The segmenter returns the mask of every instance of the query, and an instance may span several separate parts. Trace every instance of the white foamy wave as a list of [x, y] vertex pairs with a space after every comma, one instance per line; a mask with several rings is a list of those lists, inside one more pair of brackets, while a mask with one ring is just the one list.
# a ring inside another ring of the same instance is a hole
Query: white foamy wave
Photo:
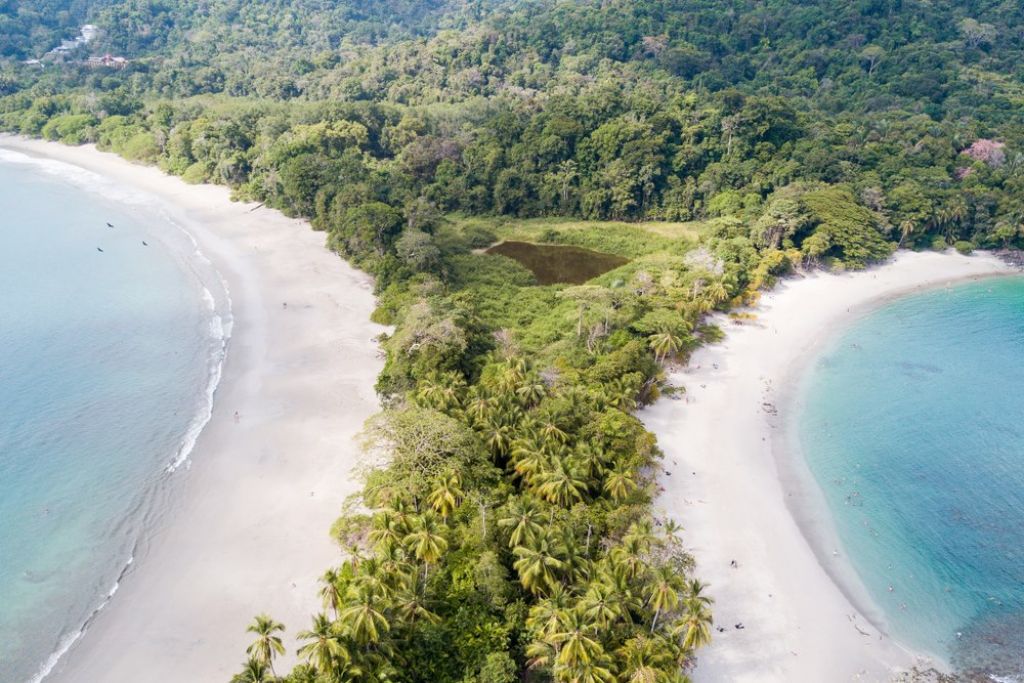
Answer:
[[152, 202], [152, 197], [144, 193], [118, 183], [97, 173], [71, 164], [56, 160], [36, 157], [12, 150], [0, 149], [0, 163], [6, 163], [32, 167], [52, 177], [62, 180], [87, 191], [101, 195], [109, 199], [127, 204], [136, 205], [148, 204]]
[[187, 462], [190, 455], [200, 434], [212, 417], [214, 402], [214, 397], [222, 375], [223, 363], [226, 355], [229, 336], [226, 332], [221, 316], [214, 315], [210, 323], [211, 337], [220, 342], [210, 359], [210, 372], [204, 395], [204, 402], [202, 408], [192, 421], [177, 452], [165, 471], [171, 474]]
[[208, 288], [204, 287], [203, 286], [201, 295], [208, 308], [211, 312], [215, 310], [216, 306], [215, 300], [212, 294]]
[[210, 333], [210, 337], [213, 339], [223, 339], [225, 335], [223, 322], [221, 316], [215, 315], [211, 318], [209, 327]]
[[[170, 473], [190, 464], [189, 457], [200, 434], [212, 417], [215, 392], [219, 384], [233, 326], [232, 302], [228, 285], [221, 274], [203, 252], [194, 236], [171, 216], [159, 198], [125, 187], [98, 174], [64, 162], [37, 158], [18, 152], [0, 149], [0, 163], [29, 165], [50, 175], [88, 191], [125, 204], [156, 208], [163, 219], [178, 229], [191, 244], [190, 263], [185, 263], [200, 283], [216, 282], [223, 293], [223, 304], [219, 313], [216, 296], [203, 284], [200, 295], [205, 306], [212, 315], [209, 330], [213, 341], [208, 359], [208, 380], [202, 396], [202, 404], [188, 427], [176, 452], [164, 471]], [[39, 683], [52, 672], [59, 661], [86, 632], [98, 613], [107, 606], [119, 588], [124, 577], [134, 560], [134, 549], [107, 595], [76, 632], [62, 636], [56, 648], [40, 666], [28, 683]]]
[[[187, 468], [190, 464], [188, 459], [200, 434], [212, 417], [215, 393], [222, 375], [223, 364], [227, 354], [227, 349], [233, 327], [232, 302], [227, 282], [202, 251], [198, 242], [193, 234], [178, 222], [166, 211], [162, 211], [163, 218], [178, 229], [189, 241], [193, 249], [192, 257], [210, 272], [206, 275], [215, 277], [224, 293], [225, 311], [223, 315], [216, 314], [216, 300], [208, 287], [203, 286], [201, 295], [209, 310], [214, 313], [209, 324], [210, 337], [219, 342], [211, 354], [209, 379], [205, 390], [203, 407], [190, 425], [176, 454], [165, 470], [169, 473], [173, 473], [183, 465]], [[194, 270], [197, 277], [202, 283], [204, 276]]]
[[64, 635], [60, 640], [57, 647], [41, 665], [34, 676], [27, 683], [39, 683], [52, 672], [57, 663], [86, 632], [89, 626], [95, 618], [109, 603], [120, 587], [121, 581], [134, 561], [134, 549], [122, 569], [113, 585], [102, 602], [96, 608], [77, 631]]

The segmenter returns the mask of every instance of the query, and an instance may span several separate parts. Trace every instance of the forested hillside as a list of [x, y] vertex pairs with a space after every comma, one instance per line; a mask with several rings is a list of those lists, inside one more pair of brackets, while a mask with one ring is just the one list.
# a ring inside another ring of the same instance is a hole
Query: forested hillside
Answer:
[[[1024, 239], [1024, 8], [1013, 0], [690, 0], [523, 1], [136, 0], [56, 4], [48, 13], [0, 0], [0, 129], [71, 143], [90, 142], [197, 182], [229, 184], [236, 194], [311, 220], [337, 252], [377, 277], [380, 321], [396, 325], [378, 388], [388, 409], [368, 428], [371, 443], [391, 454], [391, 465], [370, 477], [363, 500], [373, 512], [343, 518], [332, 532], [353, 556], [323, 577], [324, 612], [304, 634], [306, 660], [287, 681], [680, 681], [713, 632], [709, 605], [675, 527], [650, 515], [657, 446], [632, 413], [662, 390], [661, 366], [717, 335], [703, 315], [750, 300], [775, 276], [802, 267], [858, 268], [902, 248], [1019, 247]], [[507, 258], [473, 253], [504, 236], [585, 246], [630, 258], [629, 263], [582, 286], [539, 285], [529, 271]], [[264, 634], [238, 681], [271, 680], [275, 625], [266, 619], [254, 627]], [[86, 20], [100, 27], [95, 42], [64, 55], [43, 55]], [[95, 60], [107, 52], [124, 62]]]

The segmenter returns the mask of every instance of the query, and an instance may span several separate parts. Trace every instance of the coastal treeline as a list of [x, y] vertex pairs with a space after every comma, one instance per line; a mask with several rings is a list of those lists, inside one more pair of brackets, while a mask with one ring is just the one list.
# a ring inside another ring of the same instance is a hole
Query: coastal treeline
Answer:
[[[86, 48], [32, 65], [50, 34], [31, 30], [0, 69], [0, 129], [76, 144], [89, 142], [196, 182], [228, 184], [238, 195], [310, 220], [338, 253], [375, 276], [387, 361], [377, 386], [385, 408], [366, 428], [366, 448], [380, 457], [355, 507], [331, 529], [346, 557], [321, 578], [323, 611], [308, 624], [287, 624], [302, 642], [303, 663], [289, 673], [273, 671], [283, 627], [265, 614], [257, 620], [241, 681], [680, 681], [714, 631], [710, 601], [684, 549], [685, 531], [652, 513], [660, 452], [633, 413], [665, 391], [662, 367], [719, 335], [704, 315], [753, 299], [772, 278], [799, 267], [859, 268], [900, 248], [1020, 246], [1024, 216], [1021, 109], [1024, 18], [1016, 2], [892, 0], [790, 2], [741, 0], [558, 2], [363, 2], [130, 0], [97, 4], [87, 17], [101, 32]], [[543, 285], [514, 260], [478, 252], [498, 240], [523, 233], [537, 241], [590, 247], [630, 261], [584, 285]], [[26, 20], [24, 5], [0, 2], [0, 32]], [[102, 51], [125, 57], [122, 69], [98, 66], [86, 58]], [[71, 33], [78, 14], [61, 15]]]

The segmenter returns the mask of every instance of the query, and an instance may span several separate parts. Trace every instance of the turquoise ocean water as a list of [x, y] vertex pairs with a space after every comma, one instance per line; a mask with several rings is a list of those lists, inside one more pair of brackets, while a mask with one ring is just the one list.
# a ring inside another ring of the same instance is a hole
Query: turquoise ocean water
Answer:
[[999, 278], [963, 284], [897, 299], [865, 315], [829, 344], [802, 381], [796, 430], [806, 461], [830, 508], [843, 549], [894, 637], [913, 648], [936, 655], [956, 668], [986, 674], [994, 680], [1024, 681], [1024, 278]]
[[148, 527], [166, 507], [196, 435], [207, 421], [230, 326], [228, 293], [190, 239], [154, 205], [88, 172], [52, 162], [42, 162], [0, 149], [0, 431], [0, 634], [0, 682], [38, 681], [115, 591]]

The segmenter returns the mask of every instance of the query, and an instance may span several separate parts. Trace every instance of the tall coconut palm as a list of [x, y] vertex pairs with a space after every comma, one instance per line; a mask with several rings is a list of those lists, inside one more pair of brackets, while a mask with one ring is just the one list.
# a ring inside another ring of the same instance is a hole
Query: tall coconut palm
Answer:
[[614, 683], [615, 677], [610, 669], [607, 656], [592, 660], [571, 665], [559, 665], [555, 667], [555, 673], [557, 680], [567, 683]]
[[563, 586], [556, 584], [545, 598], [540, 599], [530, 610], [526, 623], [527, 627], [539, 638], [546, 639], [553, 634], [563, 630], [564, 622], [570, 610], [571, 602], [571, 597], [569, 593]]
[[377, 555], [381, 572], [386, 575], [385, 582], [389, 587], [396, 588], [406, 585], [414, 581], [412, 567], [407, 560], [405, 549], [397, 545], [389, 545], [378, 550]]
[[493, 454], [498, 457], [502, 457], [508, 454], [511, 443], [512, 433], [512, 427], [503, 423], [499, 420], [493, 417], [483, 425], [481, 432], [485, 442]]
[[582, 501], [588, 484], [580, 471], [565, 459], [556, 459], [550, 468], [538, 477], [539, 485], [536, 492], [547, 501], [565, 507], [569, 507], [578, 502]]
[[666, 329], [662, 329], [649, 337], [649, 345], [654, 352], [656, 361], [660, 362], [664, 360], [669, 356], [676, 354], [682, 349], [682, 339]]
[[546, 421], [541, 427], [541, 436], [546, 442], [553, 443], [563, 444], [567, 442], [569, 437], [567, 433], [554, 421]]
[[549, 466], [551, 458], [546, 448], [532, 439], [517, 440], [511, 452], [511, 465], [514, 472], [528, 484], [533, 482], [539, 474]]
[[617, 503], [624, 501], [638, 488], [634, 474], [630, 468], [624, 464], [620, 464], [616, 469], [612, 470], [604, 481], [603, 490], [610, 495], [613, 501]]
[[460, 478], [455, 473], [440, 479], [427, 498], [428, 503], [444, 520], [457, 508], [464, 496], [464, 492], [460, 488]]
[[623, 618], [623, 604], [614, 588], [603, 582], [598, 581], [592, 584], [580, 601], [579, 607], [586, 618], [594, 623], [602, 630], [606, 630]]
[[438, 562], [448, 547], [448, 543], [442, 534], [443, 528], [432, 514], [428, 513], [417, 518], [412, 530], [406, 537], [404, 542], [418, 560], [424, 564], [424, 581], [427, 577], [429, 566]]
[[268, 668], [266, 664], [251, 656], [244, 665], [242, 671], [231, 678], [231, 683], [268, 683], [272, 680], [268, 673]]
[[681, 639], [681, 645], [686, 650], [693, 650], [710, 643], [713, 618], [710, 609], [713, 599], [703, 594], [705, 586], [694, 578], [688, 586], [688, 594], [683, 603], [683, 614], [672, 629], [673, 636]]
[[606, 468], [606, 455], [598, 444], [578, 444], [571, 457], [571, 463], [579, 473], [580, 475], [589, 480], [599, 480]]
[[558, 583], [557, 572], [561, 571], [565, 565], [564, 561], [560, 558], [560, 549], [545, 536], [538, 538], [532, 546], [517, 546], [512, 552], [517, 558], [513, 564], [520, 577], [523, 586], [535, 594], [548, 592]]
[[277, 634], [285, 631], [284, 625], [265, 614], [259, 614], [247, 628], [247, 632], [255, 634], [256, 638], [246, 651], [254, 660], [268, 667], [273, 675], [273, 660], [276, 655], [284, 654], [285, 649], [281, 639]]
[[473, 420], [474, 424], [481, 425], [485, 424], [490, 420], [494, 413], [495, 407], [495, 401], [484, 391], [474, 386], [470, 397], [465, 408], [465, 413]]
[[557, 650], [553, 644], [545, 640], [533, 640], [527, 646], [525, 652], [527, 659], [527, 665], [529, 669], [541, 669], [552, 667], [555, 663], [557, 655]]
[[559, 647], [557, 662], [565, 666], [572, 666], [595, 661], [603, 651], [601, 644], [596, 634], [596, 625], [590, 621], [578, 610], [574, 609], [568, 612], [562, 622], [560, 629], [549, 636], [548, 640]]
[[523, 406], [528, 408], [537, 405], [544, 397], [547, 391], [546, 387], [539, 377], [533, 376], [527, 378], [516, 390], [516, 394]]
[[369, 541], [379, 550], [391, 545], [399, 545], [408, 531], [407, 526], [399, 521], [398, 515], [393, 510], [385, 510], [374, 516], [373, 524], [368, 534]]
[[385, 598], [391, 596], [399, 587], [399, 581], [395, 576], [384, 570], [380, 556], [374, 555], [361, 563], [353, 582], [357, 589], [366, 588]]
[[521, 497], [513, 500], [504, 513], [498, 521], [499, 528], [511, 529], [508, 546], [512, 548], [523, 545], [531, 545], [543, 532], [544, 528], [542, 524], [544, 517], [538, 504], [532, 499], [528, 497]]
[[648, 569], [647, 556], [647, 547], [638, 539], [624, 537], [620, 543], [611, 549], [609, 559], [614, 569], [622, 574], [625, 579], [630, 581], [641, 577]]
[[333, 568], [329, 568], [319, 579], [321, 586], [319, 593], [325, 608], [330, 608], [336, 619], [339, 607], [345, 591], [341, 572]]
[[299, 640], [311, 641], [299, 648], [297, 654], [305, 659], [316, 669], [322, 673], [331, 676], [350, 659], [349, 653], [340, 640], [332, 623], [323, 612], [315, 616], [312, 629], [298, 633]]
[[651, 624], [650, 630], [652, 634], [662, 613], [674, 610], [678, 605], [680, 600], [678, 591], [681, 583], [680, 575], [671, 566], [663, 565], [655, 568], [652, 573], [652, 577], [648, 587], [648, 603], [655, 611]]
[[358, 590], [356, 595], [340, 613], [339, 620], [358, 644], [365, 646], [380, 641], [384, 633], [390, 631], [390, 623], [383, 610], [385, 606], [383, 597], [375, 590], [368, 586], [363, 586]]
[[421, 589], [411, 587], [398, 595], [396, 599], [396, 608], [398, 613], [406, 623], [413, 624], [420, 620], [437, 624], [441, 618], [428, 608], [426, 597]]
[[673, 654], [673, 645], [659, 636], [650, 636], [640, 633], [624, 643], [617, 652], [617, 661], [620, 678], [630, 683], [661, 683], [676, 680], [670, 673], [676, 667], [675, 658]]
[[708, 287], [704, 293], [710, 302], [717, 306], [729, 298], [728, 290], [725, 284], [722, 280], [714, 280]]
[[902, 247], [902, 245], [907, 238], [914, 233], [916, 226], [912, 220], [905, 220], [900, 223], [900, 238], [896, 248]]

